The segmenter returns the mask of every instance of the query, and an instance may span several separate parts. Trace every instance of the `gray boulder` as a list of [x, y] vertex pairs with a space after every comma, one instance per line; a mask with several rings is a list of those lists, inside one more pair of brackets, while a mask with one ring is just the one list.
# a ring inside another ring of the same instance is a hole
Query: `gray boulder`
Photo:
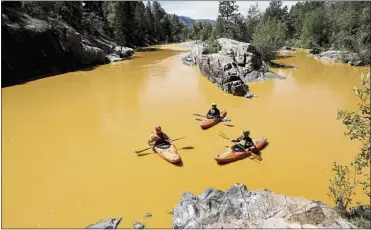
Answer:
[[141, 223], [137, 222], [134, 222], [133, 224], [133, 228], [136, 229], [144, 229], [145, 227], [145, 225]]
[[91, 225], [86, 228], [88, 229], [117, 229], [117, 228], [120, 223], [122, 219], [123, 218], [112, 218], [103, 222], [99, 222]]
[[238, 96], [244, 96], [251, 97], [251, 94], [248, 94], [249, 89], [246, 83], [254, 81], [264, 81], [267, 79], [265, 74], [268, 70], [266, 63], [261, 59], [261, 55], [256, 50], [250, 43], [239, 42], [231, 39], [221, 38], [217, 40], [222, 49], [219, 52], [214, 54], [203, 54], [205, 46], [201, 45], [194, 46], [190, 52], [183, 54], [181, 58], [184, 64], [191, 65], [198, 65], [202, 74], [219, 87], [225, 92]]
[[189, 192], [184, 193], [180, 201], [175, 207], [172, 225], [173, 228], [350, 228], [356, 227], [338, 215], [339, 214], [330, 207], [320, 202], [309, 200], [303, 198], [286, 196], [281, 194], [277, 194], [267, 190], [249, 191], [243, 184], [236, 184], [224, 192], [211, 188], [206, 189], [199, 197]]

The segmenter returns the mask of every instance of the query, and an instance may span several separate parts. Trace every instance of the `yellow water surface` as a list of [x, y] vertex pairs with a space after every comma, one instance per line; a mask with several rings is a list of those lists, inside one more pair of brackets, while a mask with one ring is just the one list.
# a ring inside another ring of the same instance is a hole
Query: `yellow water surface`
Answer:
[[[177, 204], [185, 190], [198, 194], [209, 187], [225, 190], [235, 183], [244, 183], [250, 189], [269, 189], [278, 193], [309, 198], [332, 204], [327, 195], [332, 162], [348, 163], [357, 151], [359, 144], [342, 134], [347, 130], [335, 117], [338, 109], [356, 110], [356, 98], [352, 91], [352, 85], [359, 85], [359, 75], [367, 69], [318, 61], [301, 52], [294, 53], [285, 58], [281, 58], [276, 62], [299, 67], [273, 70], [288, 78], [284, 80], [273, 79], [263, 82], [249, 84], [251, 91], [257, 94], [258, 98], [248, 99], [226, 94], [201, 75], [198, 68], [182, 65], [179, 51], [163, 50], [158, 52], [137, 53], [135, 59], [96, 67], [92, 70], [72, 72], [2, 89], [2, 214], [3, 228], [83, 228], [102, 219], [114, 217], [124, 217], [120, 227], [132, 227], [132, 222], [140, 221], [150, 228], [171, 227], [172, 215], [167, 213]], [[224, 150], [227, 142], [219, 137], [218, 129], [232, 138], [239, 136], [242, 129], [250, 128], [252, 137], [267, 137], [270, 144], [262, 153], [263, 160], [259, 162], [247, 159], [223, 166], [217, 165], [213, 157]], [[183, 160], [183, 166], [174, 166], [153, 153], [138, 157], [133, 151], [147, 147], [147, 134], [153, 130], [155, 125], [160, 125], [172, 139], [187, 136], [175, 143]], [[206, 113], [213, 101], [222, 109], [226, 109], [234, 127], [230, 127], [221, 123], [206, 131], [200, 129], [199, 124], [192, 113]], [[144, 218], [146, 211], [154, 215], [150, 218]], [[358, 200], [365, 201], [365, 197], [357, 195]]]

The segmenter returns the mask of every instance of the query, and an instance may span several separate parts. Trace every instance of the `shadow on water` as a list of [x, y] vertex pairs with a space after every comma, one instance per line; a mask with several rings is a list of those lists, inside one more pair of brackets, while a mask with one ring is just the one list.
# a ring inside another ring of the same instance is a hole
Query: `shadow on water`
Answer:
[[[55, 77], [62, 74], [76, 72], [80, 71], [87, 72], [95, 70], [96, 68], [100, 66], [119, 62], [129, 60], [140, 58], [144, 58], [143, 57], [133, 56], [129, 57], [126, 57], [119, 61], [110, 63], [93, 65], [80, 67], [76, 68], [72, 67], [67, 67], [63, 69], [65, 70], [54, 71], [50, 71], [52, 72], [45, 73], [45, 71], [31, 71], [27, 73], [16, 73], [18, 80], [13, 81], [5, 79], [2, 82], [1, 88], [4, 88], [19, 85], [23, 85], [28, 83], [34, 81], [46, 78]], [[22, 79], [22, 77], [26, 76], [30, 76], [28, 75], [32, 75], [34, 76], [30, 77]], [[3, 73], [2, 71], [2, 75], [4, 75]]]
[[191, 146], [186, 146], [179, 149], [180, 150], [192, 150], [196, 148], [192, 146]]
[[179, 162], [175, 163], [172, 164], [179, 167], [183, 167], [184, 165], [182, 158]]
[[299, 68], [295, 66], [285, 65], [277, 63], [271, 62], [270, 65], [272, 68], [288, 69], [297, 69]]
[[277, 60], [280, 59], [284, 59], [293, 57], [295, 56], [289, 55], [277, 55], [275, 59]]

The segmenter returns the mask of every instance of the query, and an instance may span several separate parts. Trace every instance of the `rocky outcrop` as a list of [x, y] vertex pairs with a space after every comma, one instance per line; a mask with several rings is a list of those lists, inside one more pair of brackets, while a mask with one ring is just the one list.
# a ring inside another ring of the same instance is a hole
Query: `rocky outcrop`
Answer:
[[191, 65], [198, 65], [201, 73], [225, 92], [230, 93], [236, 96], [241, 96], [252, 97], [248, 92], [248, 87], [245, 83], [256, 81], [263, 81], [267, 79], [265, 74], [268, 70], [266, 63], [262, 61], [261, 56], [251, 44], [224, 38], [221, 38], [217, 40], [222, 49], [218, 53], [210, 54], [203, 54], [204, 48], [202, 44], [193, 47], [192, 51], [187, 53], [183, 54], [181, 58], [184, 64]]
[[88, 226], [87, 229], [117, 229], [117, 228], [120, 223], [122, 219], [123, 218], [112, 218], [102, 222], [98, 222], [94, 224]]
[[318, 53], [318, 55], [316, 51], [311, 51], [309, 52], [309, 56], [312, 56], [318, 59], [321, 59], [334, 61], [339, 62], [346, 63], [352, 66], [363, 66], [364, 64], [360, 59], [356, 53], [351, 53], [347, 51], [333, 50], [327, 50], [329, 51]]
[[3, 10], [2, 15], [2, 80], [3, 86], [10, 85], [25, 81], [29, 79], [58, 74], [89, 66], [103, 64], [124, 59], [133, 55], [133, 49], [119, 46], [102, 35], [96, 36], [79, 33], [73, 28], [61, 21], [49, 18], [42, 20], [33, 18], [26, 14], [21, 12], [14, 12], [10, 10]]
[[236, 184], [225, 192], [211, 188], [206, 189], [199, 197], [189, 192], [184, 193], [180, 201], [175, 207], [172, 225], [173, 228], [348, 228], [356, 227], [338, 215], [332, 208], [320, 202], [309, 200], [302, 198], [285, 196], [281, 194], [277, 194], [267, 190], [257, 191], [249, 191], [243, 184]]

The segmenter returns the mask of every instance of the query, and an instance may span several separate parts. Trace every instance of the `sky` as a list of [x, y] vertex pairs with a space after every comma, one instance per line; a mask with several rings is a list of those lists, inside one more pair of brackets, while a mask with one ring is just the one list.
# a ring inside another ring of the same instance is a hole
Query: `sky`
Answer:
[[[219, 1], [159, 1], [162, 7], [167, 13], [172, 14], [176, 14], [179, 16], [186, 16], [195, 19], [211, 19], [216, 20], [218, 13], [218, 9]], [[242, 15], [246, 15], [249, 7], [254, 4], [258, 3], [260, 9], [263, 10], [269, 5], [269, 1], [260, 1], [256, 2], [250, 1], [237, 1], [236, 4], [239, 5], [239, 11]], [[297, 1], [283, 1], [283, 5], [289, 8], [297, 3]]]

